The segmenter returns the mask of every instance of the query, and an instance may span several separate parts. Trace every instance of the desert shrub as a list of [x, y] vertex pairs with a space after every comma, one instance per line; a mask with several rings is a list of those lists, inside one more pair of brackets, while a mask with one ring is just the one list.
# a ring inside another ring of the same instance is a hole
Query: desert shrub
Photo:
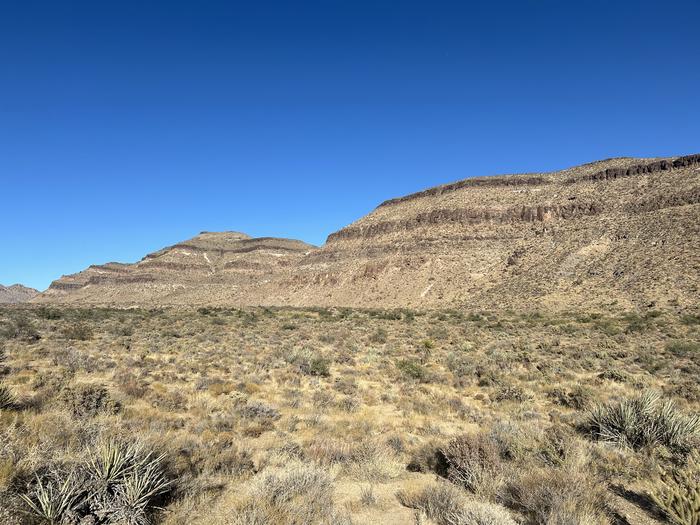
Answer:
[[419, 472], [424, 473], [433, 472], [443, 477], [447, 477], [447, 471], [448, 465], [444, 456], [437, 444], [430, 442], [422, 445], [412, 452], [406, 469], [412, 472]]
[[276, 408], [260, 401], [250, 401], [240, 409], [241, 415], [246, 418], [251, 419], [268, 420], [273, 421], [279, 419], [281, 416], [279, 410]]
[[445, 483], [438, 483], [429, 485], [418, 491], [413, 492], [400, 490], [396, 495], [400, 503], [404, 506], [422, 511], [430, 519], [434, 521], [439, 525], [515, 525], [515, 521], [510, 516], [507, 510], [499, 506], [467, 499], [461, 491]]
[[121, 408], [120, 403], [112, 398], [105, 386], [100, 385], [88, 384], [82, 384], [72, 387], [67, 387], [63, 389], [59, 397], [60, 401], [77, 417], [92, 417], [101, 413], [114, 414], [119, 412]]
[[700, 343], [690, 341], [674, 340], [666, 343], [666, 351], [676, 357], [700, 357]]
[[374, 332], [372, 333], [369, 339], [372, 343], [378, 344], [382, 344], [387, 342], [387, 332], [384, 328], [379, 328]]
[[594, 392], [592, 388], [582, 385], [577, 385], [570, 391], [566, 391], [562, 389], [554, 389], [549, 392], [548, 395], [553, 401], [560, 405], [577, 410], [582, 410], [589, 407], [594, 397]]
[[453, 483], [466, 489], [471, 492], [479, 494], [493, 495], [502, 481], [502, 468], [499, 447], [486, 434], [464, 434], [453, 439], [444, 447], [440, 449], [447, 465], [447, 479]]
[[502, 421], [493, 425], [489, 433], [489, 439], [493, 441], [498, 448], [501, 458], [507, 461], [520, 463], [535, 461], [538, 465], [556, 466], [560, 465], [569, 457], [570, 453], [576, 450], [573, 432], [567, 426], [557, 425], [547, 426], [519, 424], [506, 421]]
[[326, 358], [318, 356], [314, 356], [306, 363], [302, 366], [302, 370], [309, 375], [321, 377], [326, 377], [330, 376], [330, 367], [331, 361]]
[[587, 423], [588, 430], [596, 439], [635, 449], [663, 445], [674, 450], [686, 449], [700, 431], [700, 415], [687, 416], [679, 411], [671, 400], [661, 401], [659, 394], [652, 392], [647, 392], [639, 396], [609, 404], [598, 405], [590, 413]]
[[502, 385], [495, 393], [493, 399], [498, 402], [506, 401], [521, 402], [528, 401], [531, 397], [520, 385]]
[[696, 325], [700, 324], [700, 315], [686, 314], [680, 317], [682, 318], [680, 319], [682, 323], [689, 326]]
[[30, 319], [23, 313], [15, 316], [11, 320], [0, 325], [0, 336], [10, 339], [20, 339], [25, 341], [32, 342], [39, 340], [41, 337], [38, 331]]
[[287, 351], [283, 356], [286, 361], [291, 364], [297, 366], [299, 371], [303, 374], [320, 377], [328, 377], [330, 374], [330, 369], [331, 361], [320, 355], [314, 350], [307, 348], [302, 349]]
[[651, 485], [648, 492], [651, 499], [670, 522], [676, 525], [700, 525], [700, 454], [695, 452], [687, 458], [687, 462], [681, 467], [676, 467], [668, 469], [661, 469], [658, 477]]
[[402, 490], [398, 491], [396, 496], [400, 503], [409, 508], [418, 509], [424, 512], [431, 519], [442, 525], [447, 523], [447, 517], [458, 513], [462, 510], [465, 498], [463, 494], [455, 487], [443, 482], [429, 485], [419, 491], [414, 492]]
[[67, 339], [85, 341], [92, 339], [93, 335], [93, 331], [91, 327], [85, 323], [81, 322], [76, 322], [64, 326], [61, 330], [61, 334]]
[[50, 307], [43, 306], [36, 309], [36, 313], [37, 317], [47, 320], [57, 320], [62, 317], [62, 313], [59, 309]]
[[586, 466], [570, 466], [566, 468], [537, 468], [522, 472], [507, 484], [504, 494], [504, 500], [508, 505], [526, 516], [528, 525], [568, 525], [572, 524], [599, 525], [609, 525], [607, 514], [607, 497], [604, 486], [588, 474]]
[[293, 462], [284, 467], [267, 470], [255, 478], [248, 493], [248, 499], [230, 513], [225, 523], [240, 525], [271, 525], [281, 523], [292, 525], [331, 524], [350, 525], [348, 516], [338, 511], [332, 503], [333, 497], [333, 480], [327, 472], [313, 466]]
[[426, 381], [428, 377], [428, 373], [424, 366], [412, 359], [404, 359], [397, 362], [396, 365], [403, 375], [404, 376], [410, 379], [422, 382]]

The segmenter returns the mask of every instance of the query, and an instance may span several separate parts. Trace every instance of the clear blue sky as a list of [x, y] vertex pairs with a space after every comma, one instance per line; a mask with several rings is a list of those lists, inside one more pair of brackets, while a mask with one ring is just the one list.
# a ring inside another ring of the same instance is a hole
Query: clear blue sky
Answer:
[[255, 236], [286, 236], [321, 244], [327, 235], [372, 210], [380, 201], [437, 184], [478, 175], [556, 169], [611, 156], [663, 156], [700, 152], [700, 2], [549, 1], [475, 2], [351, 0], [299, 1], [42, 1], [0, 2], [0, 284], [19, 282], [42, 289], [60, 275], [111, 260], [133, 262], [146, 253], [209, 230], [240, 230]]

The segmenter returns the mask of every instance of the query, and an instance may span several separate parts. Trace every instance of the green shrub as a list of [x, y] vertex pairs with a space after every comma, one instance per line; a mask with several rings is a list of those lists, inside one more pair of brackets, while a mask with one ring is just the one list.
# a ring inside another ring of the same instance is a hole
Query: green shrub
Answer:
[[687, 458], [687, 461], [683, 467], [665, 470], [661, 469], [659, 476], [651, 486], [649, 492], [650, 498], [673, 525], [700, 525], [700, 454], [695, 452]]
[[700, 357], [700, 343], [689, 341], [674, 340], [666, 343], [666, 351], [677, 357]]
[[596, 406], [590, 413], [587, 423], [588, 429], [596, 439], [637, 450], [643, 448], [663, 445], [673, 450], [686, 449], [690, 441], [700, 433], [700, 415], [687, 416], [680, 412], [671, 400], [661, 401], [659, 394], [652, 392], [646, 392], [638, 397], [614, 403]]
[[59, 309], [42, 306], [36, 310], [37, 317], [47, 320], [56, 320], [62, 318], [62, 313]]
[[325, 357], [316, 356], [309, 361], [308, 366], [308, 374], [313, 376], [326, 377], [330, 376], [330, 367], [331, 361]]
[[378, 328], [370, 337], [370, 342], [377, 344], [382, 344], [387, 342], [387, 331], [382, 328]]
[[526, 392], [520, 385], [502, 385], [495, 393], [493, 399], [498, 402], [506, 401], [523, 402], [531, 399], [531, 395]]
[[396, 366], [402, 373], [405, 377], [422, 382], [426, 381], [428, 376], [427, 371], [424, 366], [417, 362], [413, 360], [409, 359], [404, 359], [397, 362]]
[[64, 388], [59, 397], [63, 404], [68, 407], [75, 417], [92, 417], [98, 414], [103, 413], [114, 414], [119, 412], [121, 408], [120, 403], [112, 399], [107, 389], [103, 385], [82, 384], [77, 386]]
[[84, 323], [80, 322], [76, 322], [68, 325], [62, 328], [61, 332], [63, 336], [67, 339], [85, 341], [92, 339], [93, 335], [93, 331], [91, 327]]
[[41, 337], [37, 329], [28, 317], [24, 314], [18, 314], [11, 321], [3, 323], [0, 327], [0, 335], [8, 339], [19, 339], [31, 342], [39, 340]]

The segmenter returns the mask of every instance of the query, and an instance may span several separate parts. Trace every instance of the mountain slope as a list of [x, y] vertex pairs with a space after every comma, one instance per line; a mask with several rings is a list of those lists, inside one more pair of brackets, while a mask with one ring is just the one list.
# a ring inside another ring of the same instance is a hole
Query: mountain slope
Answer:
[[303, 259], [299, 277], [305, 288], [296, 299], [302, 304], [429, 306], [458, 304], [481, 308], [510, 307], [526, 308], [553, 307], [560, 309], [616, 304], [625, 307], [653, 304], [697, 304], [700, 269], [700, 155], [669, 159], [609, 159], [558, 172], [468, 179], [385, 202], [371, 213], [331, 236], [322, 248]]
[[257, 296], [273, 276], [277, 275], [296, 263], [303, 255], [314, 247], [301, 241], [275, 238], [253, 238], [238, 232], [203, 232], [194, 238], [147, 255], [140, 261], [134, 264], [110, 263], [90, 267], [79, 273], [62, 277], [53, 283], [35, 302], [110, 304], [200, 304], [227, 302], [242, 304], [253, 300], [250, 295]]
[[38, 301], [103, 302], [146, 304], [232, 304], [327, 305], [397, 307], [465, 306], [471, 308], [577, 309], [581, 308], [684, 307], [697, 305], [700, 270], [700, 155], [663, 159], [615, 158], [556, 172], [467, 179], [384, 202], [371, 213], [328, 237], [326, 244], [318, 250], [298, 241], [249, 239], [241, 234], [207, 234], [151, 255], [135, 265], [104, 265], [56, 281]]
[[0, 285], [0, 303], [22, 303], [28, 301], [40, 293], [39, 291], [19, 284], [15, 284], [10, 286], [6, 286]]

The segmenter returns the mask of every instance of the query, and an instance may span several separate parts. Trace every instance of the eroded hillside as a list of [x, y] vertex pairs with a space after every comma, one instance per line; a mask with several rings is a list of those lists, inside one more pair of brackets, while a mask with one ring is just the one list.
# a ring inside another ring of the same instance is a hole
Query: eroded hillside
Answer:
[[381, 203], [373, 212], [328, 237], [326, 244], [318, 249], [299, 241], [280, 239], [253, 239], [238, 233], [207, 233], [148, 256], [134, 266], [111, 263], [58, 279], [38, 301], [112, 304], [201, 304], [321, 306], [442, 307], [465, 305], [486, 308], [553, 308], [558, 310], [586, 308], [685, 307], [697, 304], [700, 269], [700, 154], [666, 159], [615, 158], [556, 172], [466, 179]]

